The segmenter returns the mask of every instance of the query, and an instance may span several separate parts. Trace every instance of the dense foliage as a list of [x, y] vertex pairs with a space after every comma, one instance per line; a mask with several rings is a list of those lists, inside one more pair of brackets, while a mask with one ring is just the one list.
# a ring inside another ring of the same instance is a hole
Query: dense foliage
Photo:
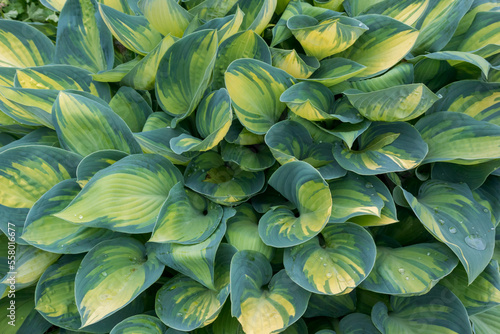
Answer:
[[0, 20], [0, 255], [0, 332], [5, 333], [101, 333], [290, 334], [421, 333], [500, 334], [500, 235], [495, 228], [500, 221], [500, 4], [495, 0], [188, 0], [42, 0], [45, 10], [31, 0], [2, 1], [4, 19]]

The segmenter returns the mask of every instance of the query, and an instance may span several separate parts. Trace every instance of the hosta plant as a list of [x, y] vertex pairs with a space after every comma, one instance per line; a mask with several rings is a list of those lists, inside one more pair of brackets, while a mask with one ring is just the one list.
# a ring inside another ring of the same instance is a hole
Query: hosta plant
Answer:
[[497, 0], [189, 0], [41, 0], [42, 5], [59, 16], [58, 27], [0, 19], [0, 250], [0, 328], [2, 333], [80, 333], [307, 334], [417, 334], [500, 334], [500, 236], [495, 229], [500, 221], [500, 6]]

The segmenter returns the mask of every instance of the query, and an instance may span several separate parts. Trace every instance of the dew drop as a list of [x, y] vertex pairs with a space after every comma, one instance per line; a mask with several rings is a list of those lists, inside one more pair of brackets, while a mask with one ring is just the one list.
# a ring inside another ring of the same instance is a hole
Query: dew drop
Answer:
[[402, 268], [400, 268], [398, 269], [399, 273], [404, 274], [405, 272], [406, 271]]
[[463, 224], [463, 221], [459, 221], [460, 224]]
[[78, 217], [79, 219], [83, 219], [83, 215], [79, 215]]
[[329, 278], [332, 277], [332, 273], [328, 272], [330, 273], [328, 273], [325, 275]]
[[326, 267], [327, 267], [327, 263], [323, 263], [323, 266]]
[[365, 185], [366, 188], [373, 188], [373, 184], [369, 182], [368, 181]]
[[323, 260], [323, 257], [320, 257], [320, 260]]
[[437, 206], [436, 208], [435, 206], [434, 211], [436, 213], [439, 211]]
[[495, 229], [495, 227], [493, 227], [489, 230], [494, 231]]
[[484, 207], [483, 212], [488, 213], [489, 211], [486, 207], [485, 209]]
[[360, 28], [363, 24], [361, 23], [359, 24]]
[[406, 275], [405, 280], [409, 280], [409, 277], [407, 276]]
[[183, 315], [183, 313], [179, 313], [181, 312], [177, 313], [178, 318], [179, 317], [182, 317]]
[[428, 251], [427, 256], [430, 256], [430, 252], [429, 253]]
[[449, 227], [449, 232], [453, 234], [455, 234], [457, 231], [458, 230], [454, 227]]
[[319, 141], [320, 144], [324, 142], [323, 141]]
[[445, 223], [443, 219], [439, 219], [438, 221], [441, 225], [445, 225], [443, 224]]
[[438, 99], [439, 98], [440, 98], [444, 97], [440, 94], [437, 94]]
[[475, 234], [471, 234], [465, 238], [465, 243], [466, 241], [467, 245], [474, 249], [478, 250], [482, 250], [486, 249], [486, 245], [484, 241], [480, 235]]
[[106, 272], [102, 272], [102, 276], [106, 277], [108, 274]]

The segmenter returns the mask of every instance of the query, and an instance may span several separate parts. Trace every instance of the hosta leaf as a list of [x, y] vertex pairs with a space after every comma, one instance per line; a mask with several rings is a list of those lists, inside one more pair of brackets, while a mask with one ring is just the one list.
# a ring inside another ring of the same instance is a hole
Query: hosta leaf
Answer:
[[[500, 13], [493, 11], [489, 12], [479, 12], [476, 16], [465, 34], [461, 39], [461, 43], [457, 47], [457, 51], [477, 51], [474, 53], [482, 55], [481, 51], [485, 50], [488, 45], [495, 45], [498, 52], [499, 41], [495, 36], [500, 32]], [[489, 56], [489, 54], [484, 54], [483, 57]]]
[[233, 119], [233, 121], [229, 131], [225, 138], [226, 141], [233, 144], [244, 145], [256, 145], [264, 143], [264, 135], [258, 135], [251, 132], [244, 128], [241, 124], [237, 119]]
[[144, 58], [141, 56], [137, 56], [137, 57], [127, 62], [120, 64], [114, 68], [109, 70], [100, 71], [96, 74], [92, 74], [92, 78], [96, 81], [101, 82], [119, 82]]
[[13, 67], [0, 67], [0, 86], [9, 87], [14, 87], [15, 83], [16, 74], [18, 70], [17, 68]]
[[366, 68], [365, 66], [351, 60], [339, 57], [325, 59], [320, 62], [320, 67], [312, 75], [308, 77], [306, 81], [311, 81], [320, 83], [328, 87], [333, 86], [358, 75], [363, 72]]
[[305, 318], [314, 317], [324, 316], [338, 318], [355, 311], [356, 309], [356, 292], [354, 291], [347, 294], [332, 296], [334, 295], [328, 295], [312, 294], [309, 303], [308, 307], [304, 315]]
[[500, 221], [500, 197], [498, 194], [500, 187], [500, 178], [496, 176], [492, 175], [487, 179], [481, 187], [473, 190], [473, 195], [475, 200], [482, 205], [490, 210], [491, 215], [491, 219], [494, 226], [497, 226]]
[[188, 151], [207, 151], [215, 147], [226, 135], [231, 125], [232, 117], [231, 100], [226, 89], [222, 88], [206, 96], [199, 104], [196, 114], [196, 127], [203, 140], [186, 134], [173, 138], [170, 142], [172, 150], [177, 154], [181, 154]]
[[354, 217], [358, 216], [369, 215], [380, 216], [382, 208], [384, 207], [384, 201], [377, 194], [377, 192], [373, 185], [376, 181], [374, 176], [360, 176], [353, 173], [348, 173], [344, 177], [329, 182], [329, 186], [332, 198], [333, 205], [329, 223], [343, 223]]
[[272, 126], [265, 137], [265, 141], [277, 161], [282, 165], [294, 161], [304, 161], [316, 168], [323, 178], [328, 180], [344, 176], [346, 172], [343, 168], [341, 168], [334, 158], [332, 150], [334, 146], [330, 143], [323, 142], [315, 143], [306, 128], [299, 123], [292, 121], [283, 121]]
[[157, 216], [163, 203], [167, 198], [171, 188], [183, 179], [181, 173], [166, 159], [158, 155], [149, 154], [145, 155], [131, 155], [96, 173], [72, 202], [62, 211], [53, 215], [73, 223], [91, 227], [101, 227], [128, 233], [142, 233], [151, 232]]
[[217, 55], [214, 67], [213, 86], [217, 89], [224, 87], [224, 74], [229, 66], [234, 60], [242, 58], [251, 58], [260, 60], [268, 64], [271, 64], [271, 54], [269, 48], [264, 40], [257, 34], [253, 31], [249, 30], [237, 33], [223, 41], [220, 45]]
[[272, 65], [283, 70], [291, 75], [296, 78], [305, 79], [312, 75], [312, 73], [318, 69], [320, 65], [318, 61], [315, 57], [298, 54], [295, 49], [291, 50], [286, 50], [274, 48], [271, 49], [272, 59]]
[[259, 144], [247, 146], [242, 146], [225, 142], [221, 142], [221, 150], [222, 160], [235, 163], [243, 170], [251, 172], [255, 172], [262, 171], [274, 165], [275, 160], [271, 152], [267, 146], [262, 144]]
[[[231, 36], [237, 33], [241, 25], [243, 20], [244, 14], [238, 7], [236, 13], [222, 18], [216, 18], [211, 20], [195, 29], [194, 31], [200, 31], [206, 29], [216, 29], [218, 36], [218, 41], [219, 45], [225, 40]], [[188, 32], [189, 28], [185, 32], [186, 35]]]
[[374, 324], [383, 334], [390, 334], [403, 332], [408, 334], [419, 333], [423, 331], [429, 331], [433, 333], [445, 333], [468, 334], [472, 333], [470, 323], [465, 308], [454, 294], [442, 286], [438, 285], [425, 295], [410, 298], [391, 296], [391, 311], [389, 312], [387, 306], [380, 302], [374, 306], [371, 317]]
[[146, 121], [142, 130], [144, 132], [161, 129], [168, 128], [170, 128], [171, 124], [172, 116], [170, 116], [163, 112], [155, 112], [150, 115]]
[[[291, 0], [287, 5], [280, 18], [274, 27], [273, 26], [272, 33], [273, 37], [270, 45], [275, 46], [280, 43], [291, 37], [292, 37], [292, 32], [288, 29], [287, 24], [288, 19], [296, 15], [302, 14], [302, 9], [304, 5], [310, 5], [296, 0]], [[278, 8], [279, 6], [279, 0], [278, 2]]]
[[285, 103], [279, 101], [279, 96], [288, 88], [294, 84], [294, 78], [284, 71], [273, 67], [261, 61], [253, 59], [240, 59], [231, 63], [225, 74], [225, 83], [232, 101], [235, 113], [242, 125], [250, 131], [257, 134], [265, 134], [273, 124], [277, 122], [286, 107]]
[[52, 62], [54, 55], [54, 46], [50, 39], [34, 28], [25, 23], [11, 20], [1, 20], [0, 25], [0, 65], [6, 67], [21, 67], [40, 66], [48, 64]]
[[[362, 14], [379, 14], [388, 16], [400, 21], [408, 25], [413, 26], [424, 13], [430, 2], [430, 0], [381, 0], [382, 1], [377, 0], [375, 1], [363, 1], [374, 5], [362, 10]], [[351, 4], [355, 1], [348, 1]]]
[[20, 123], [28, 125], [43, 125], [50, 128], [54, 128], [51, 115], [52, 105], [57, 97], [58, 91], [56, 90], [29, 89], [4, 87], [0, 87], [0, 110]]
[[472, 284], [468, 285], [467, 272], [461, 267], [457, 267], [452, 274], [443, 279], [440, 283], [448, 288], [459, 298], [466, 308], [469, 315], [481, 313], [493, 308], [500, 304], [500, 274], [498, 264], [496, 261], [491, 261], [488, 265]]
[[347, 97], [352, 105], [366, 118], [372, 121], [383, 121], [387, 122], [406, 121], [416, 118], [426, 112], [439, 98], [423, 84], [410, 84], [412, 85], [396, 86], [378, 91], [369, 92], [355, 91], [347, 91], [344, 93]]
[[444, 243], [457, 255], [467, 272], [469, 283], [473, 282], [488, 264], [493, 253], [494, 243], [494, 234], [491, 230], [492, 226], [489, 211], [475, 201], [469, 188], [465, 185], [435, 180], [430, 180], [423, 184], [417, 197], [403, 189], [403, 194], [418, 218], [428, 231], [437, 239]]
[[15, 147], [33, 145], [39, 145], [55, 147], [59, 147], [59, 141], [57, 135], [55, 131], [47, 128], [43, 127], [32, 131], [20, 139], [14, 141], [0, 148], [0, 152], [2, 152]]
[[186, 132], [182, 129], [173, 129], [169, 127], [162, 127], [157, 129], [134, 134], [134, 136], [142, 149], [143, 153], [152, 153], [161, 155], [169, 160], [174, 164], [187, 165], [191, 159], [191, 157], [186, 155], [180, 155], [173, 152], [170, 145], [170, 140]]
[[[9, 286], [15, 283], [15, 289], [7, 289], [4, 293], [2, 297], [6, 297], [9, 290], [15, 290], [15, 292], [33, 285], [38, 281], [40, 277], [49, 266], [58, 260], [61, 255], [48, 252], [42, 250], [28, 245], [17, 245], [15, 251], [15, 273], [10, 273], [4, 276], [0, 281], [0, 285], [4, 285]], [[15, 276], [14, 283], [9, 280], [11, 274]]]
[[94, 175], [99, 171], [111, 165], [117, 161], [127, 156], [125, 152], [114, 150], [101, 150], [103, 151], [98, 151], [91, 154], [82, 159], [77, 168], [76, 174], [78, 183], [82, 189]]
[[189, 23], [193, 18], [193, 16], [174, 0], [168, 0], [164, 1], [160, 0], [143, 0], [138, 3], [141, 11], [154, 28], [164, 35], [168, 35], [169, 34], [176, 37], [182, 37], [183, 34]]
[[237, 0], [211, 0], [207, 1], [198, 1], [202, 3], [194, 7], [189, 9], [189, 12], [194, 15], [198, 15], [199, 18], [207, 21], [213, 19], [222, 17], [228, 14], [228, 13], [237, 2]]
[[386, 16], [370, 14], [358, 17], [356, 18], [369, 28], [351, 47], [344, 52], [338, 55], [368, 67], [356, 77], [372, 77], [376, 75], [381, 74], [401, 60], [410, 50], [413, 46], [419, 33], [412, 27]]
[[[140, 153], [141, 149], [125, 122], [109, 107], [102, 102], [79, 95], [60, 92], [54, 104], [52, 114], [52, 119], [59, 137], [62, 147], [85, 156], [96, 151], [107, 149], [114, 149], [129, 153]], [[89, 133], [94, 134], [89, 137]]]
[[[240, 251], [234, 255], [231, 263], [230, 280], [232, 315], [237, 317], [242, 326], [245, 333], [270, 333], [282, 331], [297, 321], [305, 311], [311, 293], [302, 289], [292, 281], [283, 269], [272, 277], [272, 268], [265, 256], [258, 252], [252, 251]], [[267, 289], [261, 288], [268, 283]]]
[[269, 179], [269, 184], [297, 207], [298, 215], [286, 208], [280, 207], [273, 207], [260, 218], [259, 225], [259, 233], [265, 244], [275, 247], [289, 247], [303, 243], [317, 235], [324, 227], [328, 221], [332, 208], [332, 201], [328, 186], [317, 170], [306, 162], [298, 161], [292, 161], [280, 167]]
[[169, 267], [187, 276], [206, 287], [213, 290], [216, 290], [215, 273], [215, 263], [217, 251], [226, 231], [226, 223], [224, 219], [223, 221], [211, 236], [198, 244], [185, 245], [174, 243], [161, 243], [157, 244], [155, 249], [159, 260]]
[[52, 253], [73, 254], [82, 253], [88, 251], [101, 241], [112, 238], [117, 236], [113, 232], [103, 229], [88, 228], [70, 223], [62, 219], [52, 216], [51, 213], [56, 213], [63, 209], [71, 202], [81, 189], [74, 179], [71, 179], [60, 182], [44, 194], [34, 205], [28, 213], [21, 238], [30, 244], [36, 247]]
[[[24, 223], [29, 210], [38, 199], [55, 185], [64, 180], [69, 179], [75, 176], [76, 167], [82, 157], [61, 149], [48, 146], [36, 145], [15, 147], [5, 151], [0, 154], [0, 228], [7, 234], [8, 223], [14, 223], [20, 230]], [[19, 229], [16, 234], [21, 235]]]
[[472, 4], [474, 0], [431, 0], [425, 12], [415, 26], [420, 32], [417, 40], [411, 52], [419, 55], [425, 52], [436, 52], [441, 50], [451, 39], [460, 21]]
[[375, 244], [371, 236], [363, 227], [350, 223], [328, 224], [321, 232], [324, 239], [324, 245], [320, 244], [319, 238], [315, 238], [301, 245], [286, 249], [284, 255], [284, 266], [291, 279], [306, 290], [319, 294], [337, 295], [349, 293], [367, 277], [374, 265], [376, 249]]
[[152, 114], [152, 109], [143, 97], [138, 92], [131, 88], [123, 86], [116, 93], [111, 100], [109, 104], [113, 111], [123, 119], [132, 132], [140, 132], [143, 128], [146, 121], [149, 115]]
[[286, 103], [288, 108], [297, 115], [311, 121], [320, 121], [328, 119], [336, 118], [334, 115], [330, 115], [330, 110], [332, 109], [335, 98], [333, 93], [323, 85], [319, 83], [305, 81], [294, 85], [287, 89], [280, 97], [280, 101]]
[[125, 319], [119, 323], [111, 330], [110, 334], [131, 334], [135, 333], [140, 332], [147, 334], [162, 334], [166, 332], [167, 328], [159, 319], [153, 316], [148, 315], [144, 314], [140, 314]]
[[[442, 52], [437, 52], [425, 54], [414, 58], [410, 58], [409, 61], [413, 62], [418, 64], [423, 63], [429, 60], [439, 61], [440, 63], [444, 63], [449, 67], [451, 66], [462, 71], [466, 73], [472, 73], [476, 74], [477, 70], [481, 71], [487, 78], [490, 67], [490, 64], [483, 58], [477, 55], [470, 53], [466, 52], [452, 51], [440, 51]], [[435, 75], [435, 70], [433, 74], [431, 71], [433, 78]], [[419, 78], [417, 74], [416, 79], [417, 81]]]
[[451, 84], [437, 91], [443, 98], [436, 102], [428, 112], [429, 114], [434, 112], [443, 111], [452, 111], [466, 114], [480, 121], [486, 121], [500, 126], [500, 102], [497, 100], [500, 99], [500, 83], [488, 83], [480, 81], [466, 80], [462, 80]]
[[155, 86], [156, 76], [159, 64], [166, 51], [172, 46], [177, 39], [167, 34], [154, 49], [149, 52], [146, 56], [136, 63], [118, 80], [121, 84], [129, 86], [139, 90], [152, 90]]
[[437, 284], [439, 280], [448, 275], [458, 265], [458, 260], [450, 250], [444, 245], [440, 243], [423, 243], [400, 248], [377, 247], [377, 256], [374, 268], [366, 280], [361, 283], [361, 288], [380, 293], [394, 295], [411, 296], [422, 295], [428, 292]]
[[374, 122], [370, 126], [358, 139], [359, 145], [359, 150], [351, 150], [341, 145], [337, 145], [334, 150], [334, 155], [339, 164], [346, 169], [362, 175], [373, 175], [391, 172], [408, 170], [414, 168], [420, 164], [426, 155], [428, 150], [428, 146], [414, 127], [407, 123], [401, 122]]
[[154, 253], [147, 254], [144, 246], [136, 239], [125, 237], [100, 243], [86, 254], [76, 275], [75, 282], [75, 288], [76, 304], [82, 320], [82, 327], [95, 323], [109, 316], [129, 304], [142, 292], [155, 282], [162, 274], [164, 267], [156, 258]]
[[4, 298], [0, 300], [0, 323], [3, 333], [8, 334], [13, 334], [25, 332], [28, 333], [44, 333], [51, 327], [50, 323], [43, 319], [43, 317], [36, 311], [33, 297], [34, 289], [30, 289], [22, 291], [16, 291], [15, 296], [15, 315], [14, 326], [12, 323], [13, 319], [10, 318], [11, 312], [8, 308], [11, 307], [11, 301], [14, 299], [8, 298]]
[[189, 190], [185, 190], [182, 183], [177, 183], [171, 190], [167, 199], [163, 205], [160, 211], [151, 237], [150, 242], [173, 242], [179, 244], [195, 244], [206, 240], [216, 229], [222, 217], [223, 210], [220, 206]]
[[191, 189], [203, 195], [216, 203], [224, 205], [235, 205], [251, 197], [261, 190], [265, 182], [263, 172], [250, 172], [242, 170], [240, 167], [233, 163], [227, 163], [223, 161], [221, 156], [215, 152], [209, 151], [198, 156], [191, 161], [185, 172], [186, 186]]
[[208, 289], [204, 286], [190, 278], [182, 275], [176, 276], [168, 281], [157, 293], [156, 306], [156, 312], [162, 321], [170, 327], [178, 330], [187, 331], [195, 329], [206, 325], [215, 320], [222, 308], [229, 294], [229, 286], [230, 266], [231, 260], [236, 251], [234, 248], [226, 244], [222, 244], [216, 254], [214, 271], [215, 275], [215, 283], [212, 290]]
[[[340, 93], [352, 88], [365, 92], [370, 92], [387, 89], [396, 86], [408, 85], [414, 83], [414, 68], [412, 64], [408, 63], [400, 63], [392, 68], [382, 75], [372, 78], [353, 81], [346, 81], [342, 82], [337, 85], [329, 88], [335, 93]], [[336, 60], [340, 58], [332, 58]]]
[[269, 23], [274, 13], [277, 4], [277, 0], [240, 0], [233, 6], [233, 10], [238, 5], [245, 14], [241, 27], [241, 30], [252, 30], [256, 33], [260, 35], [264, 30]]
[[235, 208], [236, 212], [234, 216], [230, 217], [227, 221], [226, 240], [227, 238], [228, 243], [235, 247], [238, 251], [245, 250], [257, 251], [265, 255], [268, 260], [271, 261], [274, 254], [274, 249], [264, 244], [260, 238], [258, 231], [258, 217], [251, 205], [245, 203]]
[[353, 313], [346, 316], [340, 320], [339, 325], [338, 324], [340, 333], [347, 334], [362, 334], [367, 333], [374, 334], [378, 334], [380, 333], [374, 325], [371, 320], [370, 316], [366, 314], [360, 313]]
[[102, 4], [99, 4], [99, 11], [104, 22], [115, 38], [124, 46], [131, 51], [144, 55], [153, 50], [158, 43], [162, 40], [162, 35], [148, 23], [145, 17], [141, 16], [128, 15], [117, 10]]
[[51, 10], [59, 12], [61, 11], [66, 1], [67, 0], [40, 0], [40, 1], [43, 5]]
[[[500, 157], [500, 126], [482, 121], [478, 121], [468, 115], [456, 112], [449, 112], [443, 111], [426, 116], [418, 121], [415, 126], [424, 140], [428, 145], [429, 151], [423, 162], [427, 163], [441, 161], [450, 161], [454, 163], [465, 164], [476, 164], [485, 160], [480, 159], [496, 159]], [[460, 147], [459, 151], [456, 149]]]
[[368, 28], [365, 24], [355, 19], [344, 16], [333, 17], [320, 21], [310, 16], [302, 15], [296, 15], [287, 20], [287, 26], [291, 31], [294, 36], [301, 44], [307, 55], [315, 57], [320, 60], [326, 57], [336, 54], [345, 50], [353, 44]]
[[54, 63], [72, 65], [80, 67], [95, 73], [99, 71], [111, 69], [113, 64], [113, 50], [112, 35], [106, 27], [99, 14], [96, 1], [78, 0], [67, 0], [60, 14], [59, 18], [55, 51]]
[[169, 114], [175, 117], [171, 124], [175, 126], [176, 122], [183, 119], [191, 114], [203, 97], [204, 90], [208, 87], [211, 74], [213, 69], [218, 46], [217, 41], [217, 35], [215, 30], [204, 30], [189, 35], [174, 43], [167, 51], [160, 62], [156, 78], [156, 93], [158, 101], [163, 110]]
[[472, 165], [462, 165], [451, 163], [434, 163], [432, 169], [431, 178], [456, 183], [465, 182], [473, 190], [474, 190], [481, 186], [489, 175], [498, 168], [500, 167], [500, 160], [498, 159]]
[[500, 306], [491, 309], [485, 312], [478, 314], [470, 316], [470, 319], [473, 325], [474, 332], [478, 334], [496, 334], [500, 329], [500, 325], [498, 322], [498, 318], [500, 314]]
[[108, 102], [110, 98], [110, 90], [107, 84], [94, 81], [90, 75], [90, 71], [75, 66], [67, 65], [46, 65], [42, 66], [20, 69], [16, 71], [15, 83], [17, 87], [23, 88], [65, 90], [70, 89], [84, 91], [99, 97]]

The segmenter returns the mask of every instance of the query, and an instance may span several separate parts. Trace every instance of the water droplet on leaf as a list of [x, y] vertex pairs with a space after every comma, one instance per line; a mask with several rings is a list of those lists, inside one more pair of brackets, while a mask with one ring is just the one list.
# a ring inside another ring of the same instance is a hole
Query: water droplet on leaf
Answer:
[[478, 250], [482, 250], [486, 249], [486, 245], [483, 239], [480, 235], [475, 234], [471, 234], [465, 238], [465, 243], [466, 241], [467, 245], [474, 249]]
[[450, 233], [455, 234], [457, 231], [458, 230], [454, 227], [449, 227], [449, 229]]

